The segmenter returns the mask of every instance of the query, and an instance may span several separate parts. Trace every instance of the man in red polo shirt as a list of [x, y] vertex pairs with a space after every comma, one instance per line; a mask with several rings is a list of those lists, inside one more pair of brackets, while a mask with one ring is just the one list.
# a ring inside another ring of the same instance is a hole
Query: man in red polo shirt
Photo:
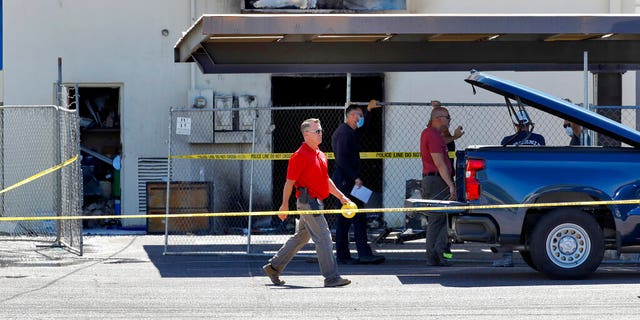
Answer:
[[[318, 147], [322, 141], [322, 131], [320, 120], [312, 118], [304, 121], [301, 126], [304, 141], [298, 150], [293, 154], [289, 160], [286, 180], [283, 191], [282, 203], [279, 209], [281, 211], [289, 211], [289, 201], [293, 188], [296, 187], [297, 210], [323, 210], [323, 201], [331, 194], [338, 198], [342, 204], [352, 202], [335, 185], [328, 175], [327, 159], [324, 153]], [[275, 285], [282, 285], [286, 283], [279, 278], [280, 274], [299, 250], [311, 239], [315, 244], [320, 270], [324, 278], [324, 287], [334, 287], [348, 285], [351, 281], [341, 277], [338, 273], [336, 260], [333, 254], [333, 245], [329, 228], [324, 215], [320, 214], [301, 214], [300, 222], [296, 232], [263, 267], [263, 271]], [[287, 214], [278, 215], [282, 220], [286, 219]]]
[[[451, 163], [448, 158], [447, 146], [441, 134], [444, 130], [448, 130], [450, 119], [448, 110], [442, 107], [434, 107], [431, 113], [429, 124], [422, 132], [420, 142], [420, 150], [423, 167], [422, 172], [422, 196], [424, 199], [457, 200], [456, 190], [452, 178], [453, 169]], [[450, 264], [443, 256], [448, 240], [446, 214], [435, 212], [428, 214], [428, 225], [426, 233], [427, 257], [427, 264], [434, 266], [446, 266]]]

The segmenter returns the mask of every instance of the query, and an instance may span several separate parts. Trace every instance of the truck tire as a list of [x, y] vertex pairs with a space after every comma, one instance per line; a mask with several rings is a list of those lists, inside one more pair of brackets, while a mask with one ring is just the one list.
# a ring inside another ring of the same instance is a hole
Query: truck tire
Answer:
[[530, 251], [532, 263], [536, 266], [538, 271], [542, 272], [551, 279], [583, 279], [595, 271], [602, 261], [604, 252], [604, 238], [602, 230], [593, 216], [577, 208], [563, 208], [553, 210], [540, 219], [532, 231], [530, 240]]
[[534, 264], [532, 260], [530, 251], [524, 250], [519, 250], [519, 253], [522, 259], [528, 266], [537, 271], [539, 271], [537, 266]]

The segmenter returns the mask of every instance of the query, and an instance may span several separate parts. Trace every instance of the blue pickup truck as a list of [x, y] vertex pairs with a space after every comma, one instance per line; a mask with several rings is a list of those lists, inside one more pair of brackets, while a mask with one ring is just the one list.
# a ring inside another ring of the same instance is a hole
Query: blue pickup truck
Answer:
[[454, 206], [466, 209], [448, 211], [450, 234], [457, 242], [480, 242], [515, 248], [529, 266], [554, 279], [578, 279], [586, 277], [595, 271], [602, 262], [605, 250], [613, 250], [619, 253], [640, 251], [640, 208], [637, 202], [620, 204], [615, 201], [640, 199], [640, 133], [600, 115], [539, 91], [483, 73], [472, 71], [466, 81], [474, 87], [485, 89], [503, 96], [509, 108], [529, 106], [542, 110], [573, 122], [627, 144], [632, 147], [582, 147], [522, 146], [472, 146], [458, 152], [456, 168], [465, 174], [456, 178], [459, 190], [459, 202], [425, 200], [421, 203], [407, 203], [412, 206]]

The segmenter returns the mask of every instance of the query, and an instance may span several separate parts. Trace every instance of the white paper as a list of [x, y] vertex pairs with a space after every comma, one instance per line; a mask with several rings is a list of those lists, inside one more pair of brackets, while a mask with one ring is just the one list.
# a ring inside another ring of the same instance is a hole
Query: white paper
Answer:
[[358, 187], [359, 186], [354, 186], [351, 192], [351, 195], [362, 201], [362, 202], [366, 204], [369, 200], [372, 194], [372, 190], [371, 190], [363, 185], [364, 186]]

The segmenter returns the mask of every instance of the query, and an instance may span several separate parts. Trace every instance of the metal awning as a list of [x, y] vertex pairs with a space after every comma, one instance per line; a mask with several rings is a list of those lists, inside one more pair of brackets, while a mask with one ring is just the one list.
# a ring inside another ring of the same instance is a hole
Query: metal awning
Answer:
[[640, 15], [441, 15], [383, 14], [236, 14], [232, 15], [203, 15], [174, 46], [175, 62], [196, 62], [203, 73], [263, 73], [429, 71], [508, 70], [582, 70], [584, 51], [588, 52], [589, 70], [596, 72], [635, 70], [640, 69]]

